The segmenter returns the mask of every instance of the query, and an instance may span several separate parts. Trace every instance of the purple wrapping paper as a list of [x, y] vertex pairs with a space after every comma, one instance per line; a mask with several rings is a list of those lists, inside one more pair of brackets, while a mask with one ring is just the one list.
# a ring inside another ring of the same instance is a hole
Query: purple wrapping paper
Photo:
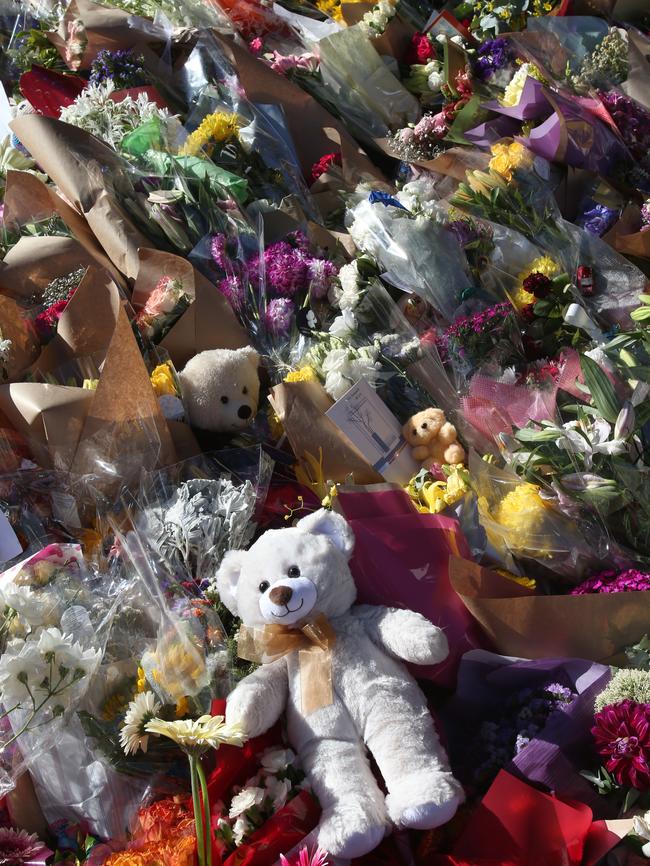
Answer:
[[[598, 100], [571, 98], [551, 90], [535, 79], [527, 77], [519, 103], [513, 107], [504, 107], [497, 101], [484, 102], [483, 107], [495, 112], [502, 117], [521, 121], [536, 120], [540, 122], [527, 137], [516, 136], [513, 131], [507, 134], [512, 135], [534, 153], [546, 159], [602, 174], [608, 174], [615, 164], [629, 157], [623, 143], [610, 126], [605, 122], [606, 112]], [[464, 133], [467, 139], [478, 146], [493, 143], [493, 137], [500, 129], [499, 118], [485, 123]]]
[[579, 694], [567, 707], [552, 714], [544, 728], [504, 769], [520, 778], [539, 785], [563, 798], [579, 800], [592, 808], [595, 818], [615, 817], [616, 811], [579, 772], [598, 767], [598, 758], [593, 749], [590, 731], [593, 721], [595, 697], [606, 687], [611, 675], [609, 667], [582, 659], [558, 659], [526, 660], [503, 656], [482, 650], [474, 650], [464, 655], [459, 666], [456, 693], [444, 708], [441, 719], [450, 739], [450, 753], [462, 762], [466, 741], [466, 726], [470, 725], [474, 731], [486, 720], [496, 718], [502, 713], [507, 697], [524, 688], [533, 688], [558, 680]]
[[464, 137], [471, 143], [480, 148], [488, 148], [493, 144], [502, 139], [512, 137], [520, 130], [520, 121], [510, 117], [502, 116], [486, 122], [474, 128], [465, 132]]

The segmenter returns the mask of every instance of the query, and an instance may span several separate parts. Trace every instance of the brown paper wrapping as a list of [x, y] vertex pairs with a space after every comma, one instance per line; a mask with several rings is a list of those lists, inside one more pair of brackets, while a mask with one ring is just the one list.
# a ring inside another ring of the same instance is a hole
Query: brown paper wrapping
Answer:
[[356, 173], [359, 177], [370, 176], [383, 181], [382, 173], [377, 169], [343, 126], [312, 97], [285, 77], [273, 72], [268, 65], [252, 56], [248, 50], [238, 44], [217, 37], [220, 44], [235, 67], [249, 100], [256, 103], [281, 105], [294, 142], [304, 176], [309, 177], [313, 165], [324, 155], [332, 151], [332, 143], [327, 130], [336, 130], [342, 146], [346, 148], [346, 157], [351, 174]]
[[223, 295], [199, 271], [193, 269], [193, 292], [195, 299], [169, 331], [160, 344], [169, 354], [174, 365], [178, 370], [184, 367], [188, 360], [199, 352], [210, 349], [221, 348], [235, 349], [249, 344], [246, 333], [237, 320], [231, 307]]
[[113, 150], [85, 131], [57, 120], [39, 115], [23, 115], [15, 119], [10, 126], [37, 162], [59, 188], [63, 196], [82, 213], [90, 229], [108, 257], [116, 268], [129, 279], [136, 279], [139, 265], [137, 249], [148, 245], [147, 241], [107, 190], [111, 169], [116, 172], [123, 170], [124, 164]]
[[59, 319], [55, 336], [43, 349], [28, 372], [36, 378], [53, 372], [75, 358], [83, 358], [98, 354], [98, 364], [104, 359], [116, 326], [121, 303], [119, 291], [107, 273], [90, 266]]
[[640, 209], [635, 205], [628, 205], [624, 210], [618, 222], [602, 237], [607, 243], [620, 253], [641, 258], [650, 258], [650, 230], [642, 232], [637, 230], [641, 224]]
[[95, 262], [86, 254], [83, 248], [75, 239], [58, 236], [31, 237], [23, 236], [7, 254], [0, 266], [0, 291], [28, 300], [36, 293], [41, 293], [54, 278], [66, 275], [81, 267], [88, 267]]
[[[175, 462], [175, 454], [171, 438], [126, 314], [121, 307], [115, 329], [107, 351], [104, 366], [92, 402], [85, 420], [78, 447], [71, 465], [71, 473], [81, 475], [95, 471], [99, 443], [101, 457], [110, 459], [112, 453], [118, 459], [122, 450], [133, 452], [159, 449], [154, 465], [161, 466]], [[154, 434], [160, 443], [133, 440], [150, 438]], [[127, 467], [139, 473], [143, 465]], [[103, 451], [106, 444], [111, 446], [108, 455]], [[110, 431], [110, 439], [106, 434]]]
[[452, 556], [450, 560], [449, 575], [453, 587], [499, 653], [529, 659], [561, 657], [582, 658], [603, 663], [611, 662], [627, 646], [635, 644], [647, 633], [650, 620], [650, 592], [607, 593], [576, 596], [567, 595], [557, 596], [537, 595], [506, 578], [465, 559]]
[[[147, 32], [152, 24], [141, 17], [119, 9], [94, 3], [89, 0], [72, 0], [65, 13], [57, 30], [46, 34], [51, 43], [56, 47], [62, 58], [72, 70], [88, 69], [99, 52], [104, 49], [114, 50], [133, 47], [152, 38]], [[66, 48], [70, 41], [69, 37], [70, 27], [76, 22], [80, 22], [85, 43], [83, 53], [77, 56], [67, 55]]]
[[[40, 465], [78, 474], [101, 473], [95, 458], [99, 456], [116, 467], [112, 479], [117, 485], [129, 473], [138, 474], [145, 462], [151, 467], [173, 463], [176, 458], [170, 434], [151, 385], [149, 377], [125, 312], [120, 306], [105, 355], [105, 360], [96, 391], [81, 388], [39, 383], [17, 383], [0, 387], [0, 410], [11, 424], [28, 442], [35, 458]], [[95, 333], [86, 333], [77, 339], [77, 347], [88, 348], [104, 339], [102, 329], [98, 328]], [[105, 301], [107, 309], [115, 309], [109, 292]], [[79, 313], [78, 309], [70, 315], [71, 328], [75, 316]], [[134, 463], [133, 454], [138, 456], [138, 463]]]
[[[409, 24], [395, 15], [388, 24], [383, 34], [372, 40], [373, 45], [379, 54], [391, 56], [401, 62], [411, 43], [411, 39], [415, 31]], [[341, 10], [344, 20], [349, 27], [360, 22], [364, 15], [373, 9], [374, 3], [370, 2], [355, 2], [351, 3], [341, 2]]]
[[[122, 288], [126, 288], [126, 282], [106, 254], [91, 231], [84, 217], [62, 199], [55, 189], [48, 186], [37, 177], [26, 172], [10, 171], [7, 175], [4, 219], [6, 223], [16, 222], [21, 225], [34, 220], [46, 219], [56, 214], [63, 220], [84, 250], [82, 254], [84, 259], [90, 258], [98, 265], [107, 269]], [[53, 276], [60, 275], [66, 271], [57, 271]], [[69, 269], [72, 270], [80, 264], [76, 264]]]
[[139, 261], [139, 268], [134, 286], [131, 300], [134, 307], [139, 308], [143, 307], [162, 276], [168, 276], [181, 281], [184, 291], [194, 297], [194, 269], [191, 263], [185, 259], [168, 252], [145, 248], [138, 251]]
[[322, 467], [324, 479], [328, 481], [343, 482], [351, 478], [355, 483], [368, 484], [384, 481], [381, 477], [325, 414], [334, 402], [319, 382], [283, 382], [273, 388], [269, 400], [279, 418], [296, 457], [309, 473], [309, 464], [306, 458], [307, 453], [318, 462], [322, 450]]

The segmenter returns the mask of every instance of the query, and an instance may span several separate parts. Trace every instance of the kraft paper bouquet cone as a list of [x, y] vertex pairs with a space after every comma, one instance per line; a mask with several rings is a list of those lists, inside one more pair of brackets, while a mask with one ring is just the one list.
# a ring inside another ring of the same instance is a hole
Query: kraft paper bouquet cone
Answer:
[[638, 206], [631, 204], [625, 208], [618, 221], [604, 237], [604, 240], [618, 252], [640, 258], [650, 258], [650, 231], [640, 231], [641, 221], [640, 210]]
[[640, 640], [647, 631], [650, 620], [650, 592], [601, 593], [580, 595], [539, 595], [507, 578], [468, 560], [453, 556], [450, 560], [450, 579], [453, 587], [482, 628], [497, 652], [504, 655], [533, 659], [571, 657], [606, 663]]
[[113, 150], [85, 131], [60, 121], [38, 115], [24, 115], [12, 121], [12, 129], [37, 162], [58, 187], [62, 195], [82, 213], [89, 227], [113, 265], [127, 278], [136, 279], [139, 265], [137, 249], [148, 245], [147, 241], [117, 202], [109, 187], [111, 174], [120, 172], [124, 167], [123, 161]]
[[[317, 481], [315, 475], [320, 474], [322, 481], [344, 481], [353, 479], [354, 483], [369, 484], [383, 481], [382, 477], [368, 464], [361, 453], [347, 440], [336, 426], [325, 414], [334, 402], [319, 382], [284, 382], [274, 387], [268, 399], [281, 422], [293, 451], [306, 474], [313, 482]], [[315, 468], [320, 464], [320, 469]]]

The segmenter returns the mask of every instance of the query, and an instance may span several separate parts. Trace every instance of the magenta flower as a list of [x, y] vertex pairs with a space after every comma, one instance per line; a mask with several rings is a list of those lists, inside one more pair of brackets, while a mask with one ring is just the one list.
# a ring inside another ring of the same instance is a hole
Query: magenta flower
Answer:
[[35, 834], [29, 834], [24, 830], [2, 827], [0, 831], [0, 866], [44, 866], [46, 860], [52, 853], [38, 838]]
[[232, 275], [221, 280], [217, 286], [218, 289], [230, 303], [234, 310], [240, 310], [244, 302], [244, 287], [239, 277]]
[[575, 595], [602, 593], [613, 593], [650, 590], [650, 574], [634, 569], [627, 569], [622, 571], [608, 570], [592, 576], [573, 589], [570, 594]]
[[606, 707], [594, 717], [595, 724], [591, 731], [598, 753], [606, 759], [604, 765], [619, 785], [644, 791], [650, 789], [650, 705], [637, 703], [627, 700], [617, 704]]
[[278, 298], [270, 301], [264, 315], [264, 322], [268, 330], [275, 336], [287, 336], [290, 330], [295, 309], [293, 302], [286, 298]]

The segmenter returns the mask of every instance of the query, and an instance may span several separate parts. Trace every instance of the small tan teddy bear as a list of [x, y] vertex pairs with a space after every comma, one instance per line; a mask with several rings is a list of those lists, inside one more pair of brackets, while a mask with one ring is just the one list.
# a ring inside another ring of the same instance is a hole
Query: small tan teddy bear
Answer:
[[441, 464], [456, 464], [463, 463], [465, 459], [465, 450], [457, 440], [457, 432], [455, 426], [447, 421], [444, 412], [438, 408], [428, 408], [414, 415], [403, 427], [402, 433], [408, 444], [412, 446], [411, 452], [414, 459], [427, 468], [434, 462]]

